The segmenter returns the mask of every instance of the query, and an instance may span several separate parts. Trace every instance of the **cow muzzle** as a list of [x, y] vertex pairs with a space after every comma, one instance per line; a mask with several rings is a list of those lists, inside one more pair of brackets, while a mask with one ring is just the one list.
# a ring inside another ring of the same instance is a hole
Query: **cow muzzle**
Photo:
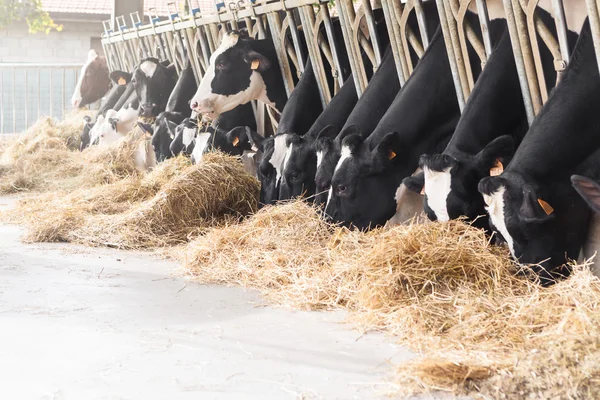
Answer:
[[204, 99], [204, 100], [197, 101], [193, 101], [191, 104], [191, 109], [197, 113], [206, 115], [211, 116], [216, 114], [215, 111], [215, 107], [214, 102], [208, 99]]

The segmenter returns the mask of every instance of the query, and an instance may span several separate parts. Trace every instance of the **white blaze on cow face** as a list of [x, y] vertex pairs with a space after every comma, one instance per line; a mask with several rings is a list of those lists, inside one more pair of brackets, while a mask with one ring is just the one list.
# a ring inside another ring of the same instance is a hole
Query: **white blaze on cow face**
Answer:
[[283, 165], [286, 155], [287, 151], [286, 146], [286, 141], [289, 134], [282, 134], [274, 137], [274, 150], [269, 162], [276, 170], [276, 184], [279, 184], [282, 174], [283, 169]]
[[200, 164], [202, 161], [202, 159], [208, 145], [211, 134], [210, 132], [202, 132], [197, 135], [196, 140], [196, 144], [192, 153], [191, 156], [194, 164]]
[[140, 65], [140, 69], [148, 78], [152, 78], [157, 68], [157, 64], [154, 62], [149, 61], [145, 61], [141, 64]]
[[437, 220], [442, 222], [449, 221], [450, 217], [447, 208], [447, 199], [451, 191], [451, 171], [452, 167], [447, 168], [443, 171], [434, 171], [427, 167], [424, 167], [425, 187], [425, 193], [427, 197], [427, 203], [430, 209], [435, 213]]
[[194, 139], [197, 130], [193, 128], [183, 128], [182, 137], [182, 144], [187, 147], [191, 144]]
[[212, 84], [216, 74], [216, 61], [217, 57], [236, 45], [239, 39], [239, 35], [234, 34], [224, 36], [218, 49], [210, 56], [210, 64], [197, 90], [190, 103], [194, 111], [200, 114], [204, 114], [214, 119], [219, 115], [225, 112], [233, 109], [239, 105], [248, 103], [253, 100], [259, 100], [274, 108], [274, 104], [267, 97], [266, 85], [261, 74], [257, 71], [252, 71], [248, 87], [244, 90], [234, 94], [228, 95], [213, 93]]
[[[340, 158], [338, 161], [334, 170], [334, 174], [335, 174], [344, 162], [352, 156], [351, 151], [349, 147], [347, 146], [343, 146], [341, 152]], [[333, 196], [333, 184], [329, 189], [328, 193], [328, 197], [325, 209], [326, 210], [328, 209], [330, 202]]]
[[290, 147], [287, 147], [283, 164], [283, 167], [282, 171], [284, 171], [286, 170], [293, 151], [293, 143], [292, 143], [288, 146]]
[[482, 195], [486, 204], [486, 209], [490, 217], [490, 219], [495, 228], [499, 231], [502, 236], [507, 243], [512, 256], [516, 258], [514, 248], [514, 241], [507, 229], [505, 219], [505, 207], [504, 194], [507, 189], [502, 185], [498, 190], [490, 195]]
[[98, 53], [94, 50], [90, 50], [88, 53], [88, 57], [86, 63], [82, 66], [71, 101], [73, 108], [77, 108], [81, 103], [82, 99], [81, 88], [84, 77], [85, 77], [88, 66], [98, 57]]
[[317, 151], [316, 154], [316, 158], [317, 158], [316, 162], [317, 168], [319, 168], [323, 160], [324, 156], [324, 152], [322, 151]]

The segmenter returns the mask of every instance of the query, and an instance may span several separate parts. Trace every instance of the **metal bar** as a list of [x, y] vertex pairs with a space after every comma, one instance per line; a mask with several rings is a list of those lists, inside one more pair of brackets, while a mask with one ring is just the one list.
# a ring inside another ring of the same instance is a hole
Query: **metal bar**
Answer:
[[414, 7], [416, 14], [421, 37], [422, 44], [425, 49], [429, 46], [429, 40], [425, 14], [423, 9], [422, 0], [414, 0]]
[[[280, 51], [276, 51], [277, 56], [281, 70], [284, 81], [284, 87], [286, 91], [287, 96], [289, 97], [292, 91], [294, 86], [290, 68], [288, 60], [284, 52]], [[268, 20], [270, 28], [272, 40], [276, 49], [283, 49], [282, 43], [280, 39], [279, 33], [281, 32], [281, 21], [278, 14], [274, 13], [268, 15]]]
[[66, 76], [66, 71], [64, 68], [62, 71], [62, 89], [61, 93], [62, 93], [61, 97], [61, 101], [62, 107], [61, 113], [64, 115], [65, 109], [66, 109], [65, 104], [65, 100], [66, 84], [65, 80]]
[[362, 82], [358, 73], [358, 68], [356, 64], [356, 54], [352, 39], [353, 35], [350, 31], [351, 22], [353, 19], [347, 13], [342, 0], [336, 1], [336, 6], [338, 13], [345, 45], [348, 55], [350, 63], [352, 74], [355, 84], [358, 97], [361, 96], [364, 89]]
[[305, 6], [299, 9], [300, 16], [311, 62], [311, 67], [315, 75], [319, 91], [320, 99], [324, 109], [331, 99], [329, 88], [318, 43], [319, 26], [314, 15], [314, 11], [311, 6]]
[[334, 35], [332, 22], [328, 6], [327, 4], [320, 4], [320, 12], [322, 16], [327, 38], [330, 48], [335, 68], [338, 74], [337, 79], [340, 87], [344, 84], [344, 79], [339, 58], [336, 39]]
[[556, 25], [558, 40], [560, 47], [562, 57], [567, 65], [570, 61], [569, 46], [568, 42], [567, 29], [566, 21], [565, 12], [562, 0], [552, 0], [553, 9], [554, 13], [554, 17]]
[[401, 56], [402, 52], [399, 42], [400, 33], [399, 28], [394, 15], [390, 9], [388, 2], [394, 0], [381, 0], [382, 8], [390, 41], [390, 45], [397, 73], [401, 86], [403, 86], [406, 80], [404, 73]]
[[16, 68], [13, 68], [12, 72], [12, 97], [13, 125], [13, 133], [17, 133], [16, 126]]
[[589, 18], [593, 39], [596, 56], [598, 65], [600, 71], [600, 14], [598, 4], [596, 0], [586, 0], [588, 11]]
[[300, 72], [304, 72], [305, 66], [304, 60], [305, 58], [303, 51], [300, 45], [300, 39], [298, 30], [296, 22], [292, 11], [286, 9], [286, 13], [289, 25], [293, 43], [296, 54], [297, 54]]
[[489, 57], [492, 52], [492, 45], [491, 38], [489, 30], [489, 16], [487, 6], [485, 0], [476, 0], [476, 4], [481, 28], [484, 45], [486, 51], [486, 55]]
[[25, 123], [25, 128], [26, 130], [29, 126], [29, 115], [28, 110], [29, 106], [28, 97], [28, 70], [24, 69], [25, 76], [24, 78], [25, 88], [24, 93], [25, 105], [24, 109]]
[[0, 133], [4, 135], [4, 127], [5, 123], [4, 112], [4, 92], [5, 94], [4, 85], [4, 71], [0, 69]]
[[41, 70], [39, 67], [37, 70], [37, 118], [39, 118], [41, 114]]
[[449, 62], [454, 83], [460, 110], [462, 112], [465, 105], [465, 98], [462, 85], [457, 61], [454, 53], [454, 48], [450, 34], [450, 30], [448, 22], [449, 20], [446, 13], [446, 9], [444, 5], [444, 0], [436, 0], [440, 21], [440, 23], [448, 55]]
[[50, 106], [49, 112], [49, 116], [53, 117], [53, 76], [52, 71], [49, 71], [50, 76], [49, 79], [49, 88], [50, 86], [49, 93], [49, 97], [50, 95], [49, 102], [49, 108]]
[[523, 98], [528, 122], [530, 126], [535, 118], [535, 109], [533, 105], [530, 88], [528, 83], [526, 67], [521, 46], [516, 18], [512, 0], [503, 0], [504, 7], [507, 19], [507, 23], [515, 60]]
[[527, 18], [518, 0], [512, 0], [513, 4], [514, 18], [515, 18], [520, 45], [526, 71], [527, 81], [529, 86], [531, 98], [534, 110], [536, 116], [542, 105], [542, 100], [540, 92], [540, 86], [537, 79], [537, 74], [536, 74], [531, 43], [528, 29]]
[[363, 0], [362, 4], [365, 15], [366, 21], [375, 55], [376, 64], [375, 68], [381, 64], [381, 58], [382, 52], [379, 44], [379, 40], [375, 23], [374, 19], [372, 6], [370, 0]]

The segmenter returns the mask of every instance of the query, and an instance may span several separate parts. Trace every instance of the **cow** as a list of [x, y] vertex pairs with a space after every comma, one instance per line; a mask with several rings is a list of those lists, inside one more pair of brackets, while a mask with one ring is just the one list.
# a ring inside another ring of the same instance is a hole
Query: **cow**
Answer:
[[106, 58], [100, 55], [93, 49], [88, 52], [86, 63], [82, 66], [71, 101], [73, 108], [79, 108], [94, 103], [102, 98], [110, 88], [109, 71]]
[[198, 128], [197, 115], [192, 116], [194, 117], [186, 118], [177, 126], [176, 125], [174, 137], [169, 147], [170, 153], [173, 157], [182, 154], [190, 156], [194, 149], [195, 145], [195, 139]]
[[287, 98], [280, 69], [277, 64], [277, 56], [272, 40], [268, 39], [260, 40], [245, 39], [238, 31], [230, 31], [224, 35], [220, 45], [210, 57], [210, 63], [196, 93], [191, 100], [191, 109], [200, 114], [205, 114], [214, 119], [220, 114], [253, 100], [259, 100], [275, 109], [279, 112], [283, 111]]
[[587, 233], [590, 217], [590, 210], [572, 186], [569, 178], [573, 173], [598, 178], [597, 163], [587, 160], [600, 146], [600, 117], [595, 106], [600, 95], [600, 79], [589, 22], [585, 22], [569, 63], [562, 77], [528, 131], [509, 164], [500, 175], [483, 178], [479, 183], [478, 190], [483, 196], [491, 227], [498, 238], [506, 243], [513, 257], [522, 264], [529, 265], [543, 285], [552, 284], [557, 278], [570, 274], [565, 265], [566, 260], [577, 258]]
[[165, 111], [167, 103], [177, 81], [177, 73], [174, 65], [166, 66], [160, 63], [158, 59], [150, 57], [142, 60], [138, 66], [133, 71], [132, 82], [139, 104], [139, 116], [152, 119], [157, 117], [161, 112]]
[[[460, 117], [458, 103], [443, 36], [438, 28], [425, 53], [415, 68], [413, 73], [399, 92], [383, 117], [372, 132], [358, 129], [346, 135], [341, 142], [340, 156], [333, 173], [325, 210], [326, 215], [336, 222], [361, 229], [384, 225], [396, 212], [396, 193], [403, 179], [417, 169], [419, 155], [428, 150], [442, 150], [453, 132]], [[476, 26], [476, 18], [470, 12], [467, 17], [472, 26]], [[473, 66], [473, 74], [476, 79], [480, 71], [476, 62]], [[495, 29], [492, 21], [489, 29]]]
[[317, 157], [315, 145], [317, 138], [321, 136], [335, 136], [344, 124], [357, 103], [358, 99], [353, 77], [349, 77], [325, 109], [305, 135], [299, 135], [295, 133], [290, 133], [286, 141], [286, 150], [283, 165], [282, 179], [280, 184], [278, 200], [286, 200], [304, 195], [308, 197], [315, 194], [315, 178], [317, 162]]

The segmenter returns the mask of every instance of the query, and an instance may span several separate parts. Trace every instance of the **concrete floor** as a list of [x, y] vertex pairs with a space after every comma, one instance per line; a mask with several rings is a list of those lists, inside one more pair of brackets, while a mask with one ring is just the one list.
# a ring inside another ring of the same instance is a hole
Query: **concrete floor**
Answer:
[[19, 241], [20, 227], [0, 225], [0, 399], [272, 399], [363, 399], [378, 398], [393, 388], [388, 383], [394, 365], [411, 357], [411, 353], [380, 334], [362, 335], [343, 323], [344, 313], [300, 312], [266, 306], [256, 292], [235, 288], [202, 286], [188, 281], [179, 274], [175, 263], [157, 259], [147, 254], [60, 244], [23, 245]]

